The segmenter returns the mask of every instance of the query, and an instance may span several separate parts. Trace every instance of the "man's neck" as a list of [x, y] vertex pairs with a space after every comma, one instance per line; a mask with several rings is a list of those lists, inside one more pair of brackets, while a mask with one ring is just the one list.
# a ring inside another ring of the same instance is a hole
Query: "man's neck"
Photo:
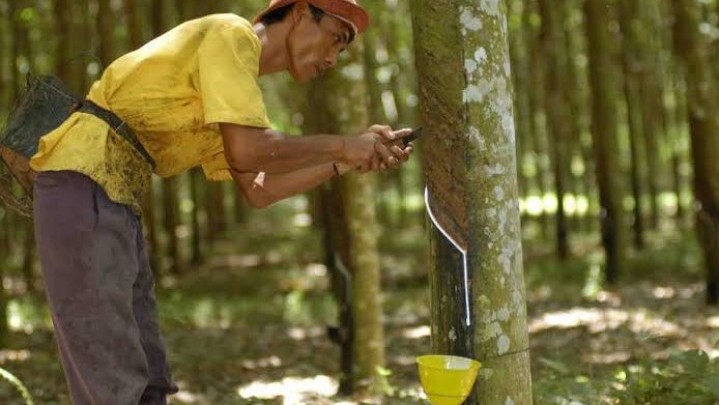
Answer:
[[259, 67], [259, 76], [274, 73], [288, 69], [288, 56], [286, 43], [286, 39], [289, 33], [289, 24], [277, 23], [269, 26], [259, 23], [254, 25], [254, 29], [260, 40], [262, 46]]

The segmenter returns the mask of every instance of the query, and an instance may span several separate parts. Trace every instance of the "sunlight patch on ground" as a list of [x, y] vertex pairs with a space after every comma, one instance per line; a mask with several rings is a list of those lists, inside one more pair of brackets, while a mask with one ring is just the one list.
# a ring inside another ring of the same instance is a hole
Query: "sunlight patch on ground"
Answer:
[[719, 328], [719, 316], [715, 316], [707, 319], [706, 323], [708, 327], [713, 328]]
[[7, 309], [8, 314], [7, 316], [9, 328], [14, 331], [22, 331], [27, 334], [31, 334], [34, 330], [34, 326], [29, 321], [16, 301], [12, 301], [8, 304]]
[[297, 327], [292, 327], [287, 330], [287, 334], [289, 338], [296, 341], [300, 341], [305, 340], [308, 338], [316, 338], [325, 335], [326, 331], [324, 328], [320, 327], [305, 328]]
[[171, 399], [170, 399], [172, 403], [177, 402], [187, 404], [191, 404], [198, 403], [202, 398], [198, 395], [188, 391], [182, 390], [172, 395]]
[[591, 363], [602, 364], [613, 364], [628, 361], [631, 357], [631, 353], [624, 351], [617, 351], [619, 352], [605, 353], [593, 353], [586, 355], [583, 359]]
[[323, 375], [319, 375], [311, 378], [306, 378], [286, 377], [280, 381], [268, 382], [261, 382], [257, 381], [240, 387], [236, 390], [242, 399], [271, 399], [279, 397], [283, 397], [283, 405], [293, 405], [300, 404], [308, 396], [315, 395], [319, 395], [327, 397], [334, 395], [338, 388], [338, 382], [333, 378]]
[[418, 339], [431, 336], [431, 330], [430, 326], [426, 325], [415, 327], [405, 329], [402, 333], [402, 337], [409, 339]]
[[0, 350], [0, 364], [4, 363], [8, 361], [18, 362], [27, 360], [30, 356], [30, 352], [27, 350]]
[[641, 311], [629, 311], [613, 309], [589, 308], [573, 308], [567, 311], [561, 311], [544, 314], [542, 317], [532, 320], [529, 325], [529, 333], [536, 333], [553, 328], [564, 329], [585, 326], [592, 334], [616, 329], [626, 324], [633, 333], [648, 333], [653, 335], [670, 336], [677, 336], [682, 334], [682, 329], [673, 322], [669, 322]]
[[271, 356], [255, 360], [245, 360], [241, 362], [243, 368], [252, 370], [260, 368], [276, 368], [282, 366], [282, 361], [279, 357], [275, 356]]

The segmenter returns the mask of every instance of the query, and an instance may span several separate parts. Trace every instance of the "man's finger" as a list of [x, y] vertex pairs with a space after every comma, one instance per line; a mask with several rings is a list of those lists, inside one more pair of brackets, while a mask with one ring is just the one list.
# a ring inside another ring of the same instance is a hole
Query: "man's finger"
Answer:
[[375, 143], [375, 150], [378, 155], [382, 158], [382, 162], [386, 164], [390, 168], [394, 168], [399, 164], [399, 160], [388, 147], [384, 145], [379, 142]]
[[394, 131], [393, 130], [394, 135], [394, 139], [401, 139], [405, 137], [410, 135], [413, 131], [413, 129], [409, 128], [405, 128]]
[[406, 153], [403, 149], [398, 146], [393, 146], [392, 145], [391, 150], [395, 157], [402, 162], [406, 162], [409, 158], [409, 154]]
[[368, 130], [375, 133], [380, 135], [384, 139], [388, 141], [394, 141], [396, 138], [394, 132], [390, 126], [382, 125], [374, 125]]

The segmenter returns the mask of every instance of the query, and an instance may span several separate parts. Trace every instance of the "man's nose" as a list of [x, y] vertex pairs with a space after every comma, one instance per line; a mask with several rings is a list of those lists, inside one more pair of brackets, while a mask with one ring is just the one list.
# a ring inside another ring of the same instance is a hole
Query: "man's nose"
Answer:
[[324, 64], [326, 68], [334, 68], [337, 63], [337, 61], [339, 53], [332, 51], [327, 55], [325, 59]]

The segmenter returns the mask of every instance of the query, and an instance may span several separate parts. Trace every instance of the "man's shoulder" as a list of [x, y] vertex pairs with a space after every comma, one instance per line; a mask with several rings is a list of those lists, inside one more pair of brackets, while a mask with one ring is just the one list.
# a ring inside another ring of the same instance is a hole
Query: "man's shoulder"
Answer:
[[239, 28], [243, 30], [252, 30], [253, 26], [251, 22], [244, 18], [236, 14], [230, 13], [222, 13], [220, 14], [213, 14], [202, 17], [200, 19], [205, 26], [209, 28], [217, 28], [221, 29], [226, 28]]

